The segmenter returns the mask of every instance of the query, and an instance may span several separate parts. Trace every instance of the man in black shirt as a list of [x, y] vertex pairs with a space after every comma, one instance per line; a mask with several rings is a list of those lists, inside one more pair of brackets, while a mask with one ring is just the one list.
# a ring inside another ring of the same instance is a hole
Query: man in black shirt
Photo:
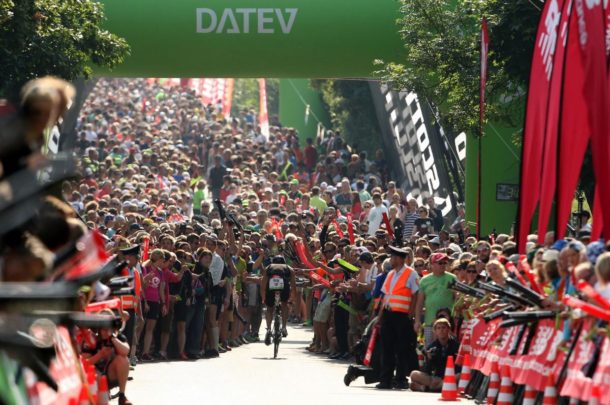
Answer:
[[434, 197], [428, 197], [427, 202], [429, 209], [429, 216], [433, 221], [435, 233], [440, 232], [444, 225], [443, 215], [441, 210], [436, 207]]
[[450, 335], [451, 326], [449, 321], [445, 318], [439, 318], [434, 322], [433, 329], [435, 336], [435, 340], [426, 348], [425, 355], [426, 360], [424, 370], [420, 371], [412, 371], [410, 377], [411, 382], [410, 387], [412, 391], [421, 391], [440, 392], [442, 388], [446, 364], [448, 356], [456, 356], [459, 348], [459, 343], [455, 338]]
[[223, 185], [224, 177], [227, 173], [226, 167], [222, 164], [222, 160], [221, 156], [217, 155], [214, 158], [215, 165], [210, 169], [209, 180], [209, 186], [212, 192], [213, 199], [220, 199], [220, 191]]
[[419, 207], [418, 212], [420, 217], [415, 220], [414, 223], [415, 228], [415, 232], [422, 236], [433, 233], [434, 229], [434, 224], [432, 219], [428, 217], [428, 208], [421, 206], [423, 207]]

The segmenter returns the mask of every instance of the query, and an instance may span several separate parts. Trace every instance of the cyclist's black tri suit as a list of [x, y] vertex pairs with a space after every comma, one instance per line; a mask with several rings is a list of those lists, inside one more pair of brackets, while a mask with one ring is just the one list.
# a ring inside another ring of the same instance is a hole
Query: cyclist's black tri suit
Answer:
[[270, 264], [266, 269], [267, 282], [265, 298], [265, 304], [269, 307], [274, 306], [275, 300], [275, 292], [277, 287], [283, 285], [282, 289], [280, 291], [281, 302], [285, 303], [289, 300], [290, 294], [290, 285], [292, 270], [287, 264]]

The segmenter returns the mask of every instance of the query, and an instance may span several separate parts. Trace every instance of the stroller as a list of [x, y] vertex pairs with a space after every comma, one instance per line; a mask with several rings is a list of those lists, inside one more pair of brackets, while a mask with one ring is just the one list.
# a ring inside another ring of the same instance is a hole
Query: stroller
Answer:
[[348, 386], [359, 377], [364, 377], [366, 384], [371, 384], [379, 382], [381, 362], [381, 346], [376, 340], [368, 366], [365, 363], [366, 354], [370, 342], [373, 337], [375, 326], [377, 323], [377, 316], [368, 323], [359, 341], [353, 347], [352, 353], [356, 359], [356, 364], [350, 365], [344, 378], [345, 385]]

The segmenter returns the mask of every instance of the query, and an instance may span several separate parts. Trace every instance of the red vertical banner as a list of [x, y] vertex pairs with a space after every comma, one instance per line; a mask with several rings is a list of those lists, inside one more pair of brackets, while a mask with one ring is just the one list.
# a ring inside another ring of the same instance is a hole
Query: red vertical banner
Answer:
[[[602, 5], [607, 5], [607, 0], [588, 0], [579, 5], [582, 0], [578, 0], [576, 4], [576, 10], [579, 17], [580, 39], [580, 48], [584, 66], [585, 80], [584, 94], [587, 102], [591, 133], [591, 146], [596, 184], [596, 192], [599, 196], [598, 202], [602, 212], [603, 230], [610, 231], [610, 158], [610, 117], [608, 113], [610, 109], [607, 55], [607, 34], [606, 30], [607, 12]], [[582, 8], [582, 15], [579, 13]]]
[[355, 244], [355, 238], [354, 231], [352, 214], [351, 213], [347, 213], [348, 233], [351, 246]]
[[148, 260], [149, 256], [150, 242], [150, 240], [147, 236], [143, 241], [143, 245], [142, 260], [143, 262]]
[[[542, 166], [541, 179], [545, 180], [540, 182], [540, 202], [538, 220], [538, 243], [543, 244], [548, 225], [556, 190], [557, 176], [557, 165], [558, 153], [557, 153], [562, 94], [564, 79], [565, 53], [568, 36], [568, 24], [572, 9], [570, 1], [565, 1], [562, 6], [558, 29], [553, 67], [550, 78], [549, 97], [547, 108], [547, 115], [544, 136], [544, 151], [542, 159]], [[556, 13], [550, 17], [553, 25], [557, 18]]]
[[550, 94], [550, 83], [555, 65], [555, 52], [558, 42], [558, 32], [564, 0], [550, 0], [545, 2], [538, 27], [535, 47], [533, 52], [530, 76], [522, 151], [519, 200], [519, 209], [517, 229], [517, 243], [520, 252], [524, 252], [526, 239], [529, 232], [532, 218], [540, 197], [541, 175], [548, 105]]
[[488, 25], [486, 19], [482, 17], [481, 28], [480, 77], [480, 103], [479, 110], [480, 114], [479, 119], [479, 128], [477, 170], [478, 172], [477, 179], [477, 197], [476, 220], [476, 232], [477, 238], [480, 238], [481, 221], [482, 179], [482, 167], [481, 163], [482, 159], [482, 141], [484, 121], [485, 101], [485, 91], [487, 76], [489, 41]]
[[233, 95], [234, 87], [234, 79], [226, 79], [224, 91], [223, 108], [223, 116], [229, 117], [231, 112]]
[[264, 136], [269, 137], [269, 124], [267, 104], [266, 85], [266, 79], [258, 79], [259, 85], [259, 99], [260, 105], [259, 120], [259, 124], [261, 128], [261, 132]]
[[[593, 164], [599, 193], [599, 199], [603, 211], [610, 210], [610, 189], [607, 185], [610, 180], [610, 162], [608, 155], [610, 148], [608, 117], [608, 84], [605, 47], [605, 16], [600, 0], [575, 0], [570, 22], [567, 48], [566, 77], [570, 79], [564, 81], [563, 103], [559, 153], [559, 175], [557, 203], [557, 224], [565, 224], [569, 220], [574, 193], [580, 176], [580, 171], [589, 139], [592, 143]], [[610, 229], [610, 212], [604, 216], [604, 228]], [[562, 239], [565, 234], [565, 226], [558, 226], [557, 237]]]

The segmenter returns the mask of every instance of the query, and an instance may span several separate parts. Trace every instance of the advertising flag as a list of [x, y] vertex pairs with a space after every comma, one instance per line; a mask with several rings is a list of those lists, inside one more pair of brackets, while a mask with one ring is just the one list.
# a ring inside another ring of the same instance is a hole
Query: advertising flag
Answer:
[[551, 79], [555, 65], [555, 55], [563, 0], [550, 0], [545, 3], [541, 16], [532, 61], [523, 142], [521, 169], [519, 212], [517, 235], [517, 240], [519, 251], [524, 252], [526, 238], [529, 232], [531, 221], [537, 204], [540, 198], [540, 193], [544, 140]]
[[224, 90], [223, 109], [223, 117], [229, 117], [231, 112], [233, 95], [234, 87], [234, 79], [226, 79], [226, 82]]
[[547, 113], [542, 164], [542, 169], [540, 187], [540, 200], [538, 220], [538, 243], [543, 244], [548, 225], [556, 190], [557, 170], [557, 147], [559, 128], [561, 104], [564, 78], [565, 51], [568, 35], [568, 23], [572, 8], [572, 1], [564, 1], [558, 28], [558, 35], [552, 72], [551, 76], [549, 98], [547, 106]]
[[268, 138], [269, 136], [269, 124], [267, 104], [266, 85], [266, 79], [258, 79], [259, 83], [259, 98], [260, 102], [259, 123], [263, 135]]
[[[580, 171], [589, 139], [592, 141], [593, 163], [597, 184], [606, 184], [610, 178], [610, 170], [608, 130], [608, 84], [606, 67], [604, 13], [600, 0], [575, 0], [569, 28], [574, 34], [568, 35], [566, 70], [566, 79], [564, 85], [562, 116], [559, 151], [559, 175], [557, 199], [557, 224], [564, 224], [568, 222], [571, 211], [573, 197], [580, 175]], [[599, 200], [605, 211], [610, 208], [610, 187], [599, 187]], [[566, 230], [564, 226], [558, 226], [557, 238], [564, 238]], [[604, 215], [604, 228], [609, 229], [610, 215]]]

